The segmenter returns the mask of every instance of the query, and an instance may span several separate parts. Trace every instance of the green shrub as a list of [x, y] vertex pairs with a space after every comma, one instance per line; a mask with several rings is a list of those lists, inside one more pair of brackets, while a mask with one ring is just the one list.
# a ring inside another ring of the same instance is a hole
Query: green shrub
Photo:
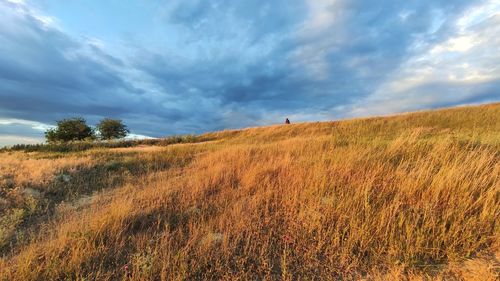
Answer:
[[122, 120], [106, 118], [102, 120], [99, 123], [96, 127], [99, 132], [99, 137], [104, 140], [118, 139], [126, 137], [129, 132], [126, 125], [124, 124], [123, 124]]
[[57, 121], [57, 127], [50, 129], [45, 132], [45, 137], [48, 143], [53, 143], [74, 141], [91, 140], [95, 140], [94, 132], [92, 128], [86, 124], [86, 120], [83, 118], [77, 117], [75, 118], [65, 119]]

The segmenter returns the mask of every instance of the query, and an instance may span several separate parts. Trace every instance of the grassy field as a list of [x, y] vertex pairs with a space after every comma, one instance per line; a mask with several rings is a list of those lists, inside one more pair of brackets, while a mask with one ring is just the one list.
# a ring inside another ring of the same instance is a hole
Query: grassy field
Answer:
[[200, 136], [205, 142], [155, 146], [147, 145], [113, 148], [100, 147], [77, 151], [5, 151], [0, 154], [0, 275], [2, 280], [379, 280], [498, 280], [500, 253], [500, 103], [383, 117], [335, 122], [307, 123], [217, 132]]

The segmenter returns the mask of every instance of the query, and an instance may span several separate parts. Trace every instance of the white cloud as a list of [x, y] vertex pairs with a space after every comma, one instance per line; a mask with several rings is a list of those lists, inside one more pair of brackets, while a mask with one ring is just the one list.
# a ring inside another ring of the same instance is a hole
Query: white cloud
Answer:
[[155, 139], [154, 137], [144, 136], [146, 135], [134, 134], [128, 134], [125, 138], [125, 139], [130, 140], [148, 139]]
[[500, 68], [497, 64], [500, 60], [500, 3], [494, 4], [489, 1], [485, 4], [471, 9], [457, 20], [454, 33], [450, 38], [432, 45], [416, 43], [421, 47], [420, 51], [408, 59], [390, 75], [388, 79], [378, 87], [374, 93], [353, 105], [350, 114], [356, 116], [363, 115], [391, 113], [418, 109], [441, 104], [464, 102], [487, 91], [492, 85], [500, 80]]
[[15, 4], [21, 5], [25, 5], [26, 1], [24, 0], [5, 0], [8, 2]]
[[302, 31], [302, 36], [315, 36], [323, 32], [331, 27], [335, 22], [337, 18], [335, 12], [334, 14], [335, 5], [340, 2], [337, 0], [305, 0], [309, 10], [308, 13], [308, 17], [304, 24]]
[[17, 144], [35, 144], [42, 143], [45, 141], [41, 138], [35, 138], [23, 136], [9, 135], [0, 135], [0, 148], [6, 146], [11, 146]]
[[11, 119], [13, 118], [7, 119], [1, 119], [0, 117], [0, 126], [5, 125], [23, 125], [31, 127], [34, 130], [43, 132], [51, 128], [54, 128], [55, 126], [39, 122], [27, 120], [17, 119]]
[[479, 38], [475, 36], [461, 36], [452, 38], [445, 42], [441, 44], [436, 45], [430, 52], [434, 55], [440, 55], [444, 53], [451, 52], [465, 52], [472, 48], [476, 45], [481, 43]]
[[43, 28], [61, 29], [57, 22], [57, 19], [41, 12], [37, 10], [34, 6], [29, 4], [26, 0], [6, 0], [6, 3], [9, 4], [10, 8], [15, 10], [19, 16], [30, 16], [37, 20]]
[[496, 0], [489, 0], [481, 5], [472, 8], [467, 11], [457, 22], [457, 26], [460, 31], [464, 31], [476, 24], [482, 21], [486, 18], [489, 18], [499, 13], [500, 11], [500, 3]]

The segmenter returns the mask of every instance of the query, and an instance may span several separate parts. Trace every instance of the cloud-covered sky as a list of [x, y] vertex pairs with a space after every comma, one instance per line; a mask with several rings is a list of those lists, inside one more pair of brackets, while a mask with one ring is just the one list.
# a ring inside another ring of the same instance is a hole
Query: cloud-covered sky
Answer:
[[174, 0], [126, 1], [0, 0], [0, 145], [43, 141], [43, 132], [59, 119], [76, 116], [85, 117], [91, 125], [105, 117], [122, 118], [134, 134], [154, 137], [280, 123], [287, 117], [294, 122], [376, 115], [439, 107], [500, 101], [500, 2], [493, 0], [382, 0], [374, 1], [352, 0]]

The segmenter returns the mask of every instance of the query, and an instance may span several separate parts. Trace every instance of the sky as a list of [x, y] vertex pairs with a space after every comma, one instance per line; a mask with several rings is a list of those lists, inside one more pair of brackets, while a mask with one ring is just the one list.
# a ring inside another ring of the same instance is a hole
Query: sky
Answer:
[[107, 0], [0, 0], [0, 145], [43, 142], [43, 132], [63, 118], [84, 117], [92, 126], [105, 117], [122, 119], [135, 136], [157, 137], [282, 123], [286, 117], [295, 122], [330, 120], [379, 115], [452, 106], [496, 102], [500, 101], [500, 1], [492, 0], [275, 0], [271, 1], [241, 0]]

